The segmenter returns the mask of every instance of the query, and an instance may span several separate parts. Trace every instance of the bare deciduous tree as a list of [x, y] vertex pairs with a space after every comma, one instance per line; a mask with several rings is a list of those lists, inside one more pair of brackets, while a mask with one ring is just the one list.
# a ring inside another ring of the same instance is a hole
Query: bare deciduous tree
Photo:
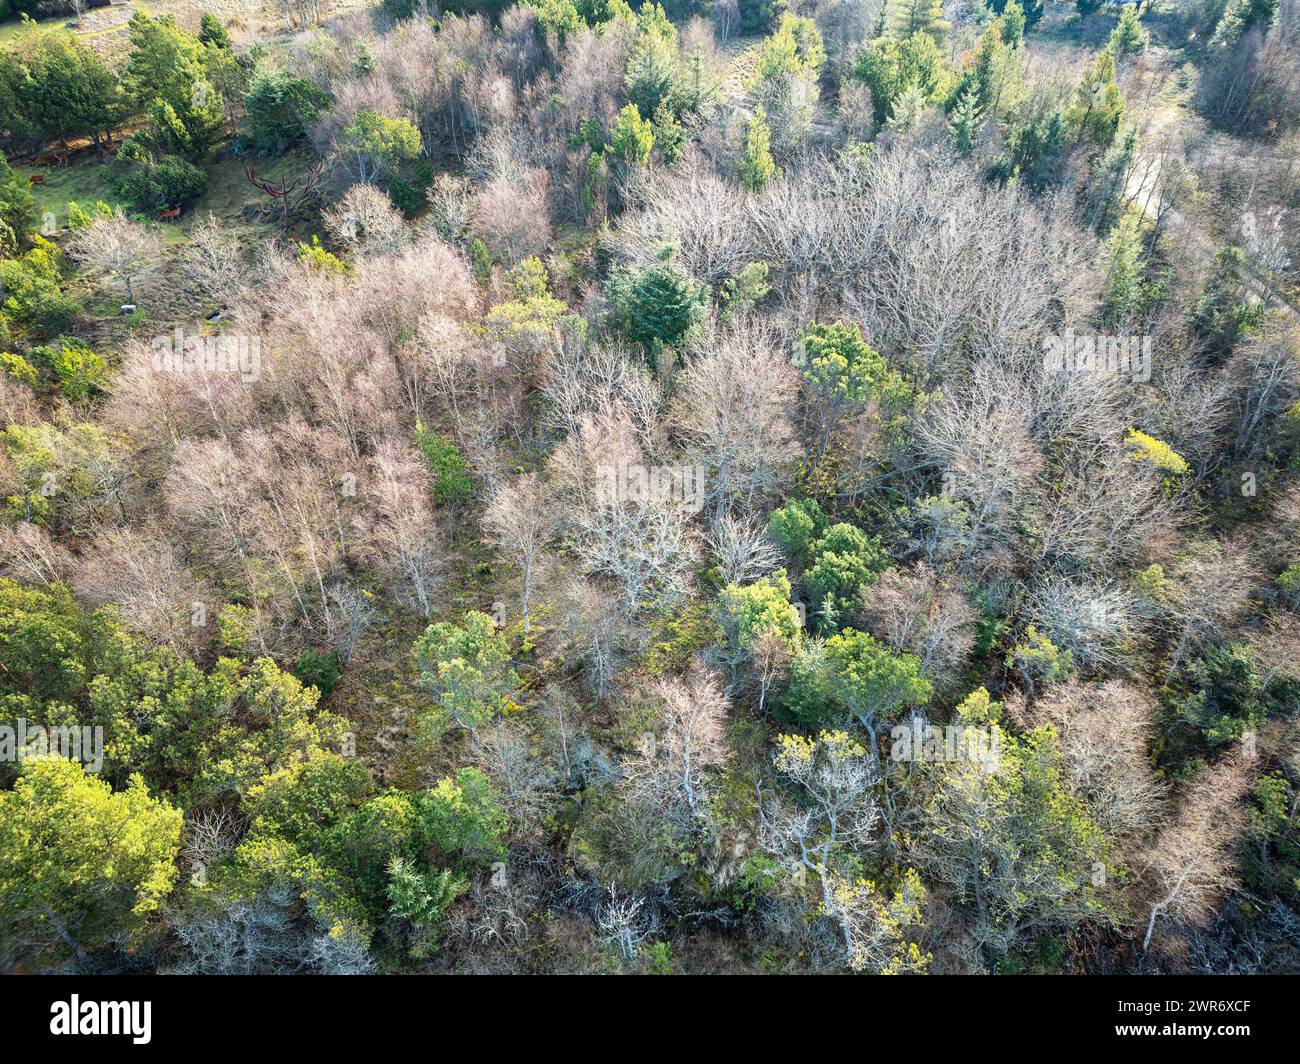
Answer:
[[752, 510], [764, 495], [779, 486], [800, 452], [790, 416], [799, 385], [789, 358], [780, 350], [771, 331], [742, 320], [724, 333], [716, 333], [699, 340], [700, 350], [680, 377], [681, 392], [674, 413], [674, 423], [683, 436], [687, 453], [703, 462], [707, 476], [707, 496], [713, 504], [715, 519], [720, 519], [729, 505]]
[[945, 584], [924, 564], [910, 570], [890, 569], [861, 594], [868, 629], [895, 649], [909, 651], [918, 657], [924, 670], [940, 687], [951, 683], [964, 665], [974, 645], [976, 615], [966, 596], [959, 590]]
[[543, 482], [537, 474], [525, 474], [511, 484], [501, 487], [490, 501], [483, 517], [484, 526], [493, 542], [518, 564], [521, 572], [521, 610], [525, 632], [531, 632], [531, 601], [539, 575], [538, 570], [544, 559], [546, 549], [554, 532], [555, 522]]
[[1236, 886], [1236, 848], [1246, 820], [1243, 799], [1251, 783], [1250, 766], [1244, 757], [1234, 756], [1203, 772], [1182, 794], [1171, 817], [1155, 835], [1148, 850], [1144, 877], [1152, 893], [1142, 946], [1148, 949], [1158, 921], [1163, 916], [1195, 923], [1208, 917], [1222, 897]]
[[356, 256], [367, 257], [393, 250], [407, 238], [407, 227], [387, 194], [372, 185], [356, 184], [349, 188], [338, 202], [325, 211], [323, 219], [327, 229], [336, 241], [344, 245]]
[[121, 282], [125, 289], [128, 303], [136, 302], [134, 284], [149, 265], [162, 254], [163, 242], [159, 235], [142, 224], [131, 220], [119, 210], [110, 217], [98, 217], [88, 226], [75, 232], [68, 242], [67, 251], [74, 260], [88, 267], [104, 270]]
[[93, 605], [114, 604], [125, 626], [155, 642], [179, 650], [194, 649], [211, 639], [218, 599], [181, 562], [169, 542], [160, 536], [140, 534], [126, 528], [104, 531], [74, 578], [74, 588]]

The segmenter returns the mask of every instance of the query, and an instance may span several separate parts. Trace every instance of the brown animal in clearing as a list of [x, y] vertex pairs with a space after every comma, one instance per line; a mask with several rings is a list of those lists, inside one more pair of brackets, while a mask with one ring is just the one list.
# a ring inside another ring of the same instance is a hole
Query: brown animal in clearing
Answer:
[[180, 217], [181, 213], [181, 208], [179, 207], [174, 208], [162, 211], [159, 216], [159, 220], [175, 219]]
[[28, 179], [30, 185], [45, 184], [45, 176], [40, 174], [30, 175]]

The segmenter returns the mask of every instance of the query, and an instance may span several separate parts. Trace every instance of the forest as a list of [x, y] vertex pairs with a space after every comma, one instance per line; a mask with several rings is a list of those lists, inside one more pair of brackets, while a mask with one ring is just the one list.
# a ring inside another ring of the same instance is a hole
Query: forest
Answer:
[[155, 0], [1, 0], [0, 36], [0, 971], [17, 974], [1280, 974], [1300, 966], [1300, 0]]

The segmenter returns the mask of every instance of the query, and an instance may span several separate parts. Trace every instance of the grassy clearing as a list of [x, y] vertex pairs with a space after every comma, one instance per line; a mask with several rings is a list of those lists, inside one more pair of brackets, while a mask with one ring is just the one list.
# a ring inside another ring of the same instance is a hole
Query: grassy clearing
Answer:
[[[161, 226], [170, 243], [184, 243], [194, 224], [211, 213], [244, 236], [252, 239], [267, 238], [280, 231], [274, 217], [261, 214], [259, 209], [272, 201], [248, 182], [244, 173], [245, 160], [223, 152], [209, 161], [206, 167], [210, 182], [207, 192], [187, 208], [179, 222]], [[84, 151], [68, 166], [48, 166], [14, 162], [13, 168], [24, 180], [36, 174], [43, 176], [44, 182], [30, 186], [40, 215], [50, 212], [58, 229], [66, 227], [68, 220], [67, 205], [71, 200], [89, 211], [98, 200], [130, 212], [130, 207], [113, 194], [109, 182], [108, 155], [97, 156], [91, 151]], [[304, 173], [311, 163], [310, 151], [300, 150], [275, 158], [254, 160], [259, 176], [278, 182], [282, 176]]]
[[[125, 208], [125, 204], [112, 195], [107, 178], [106, 164], [109, 156], [98, 157], [92, 152], [83, 152], [78, 159], [66, 166], [35, 165], [15, 162], [11, 164], [15, 172], [24, 179], [37, 175], [44, 176], [44, 182], [30, 186], [40, 216], [50, 211], [60, 229], [67, 225], [67, 203], [73, 201], [89, 211], [99, 199], [112, 206]], [[43, 230], [44, 224], [38, 223]]]
[[306, 175], [315, 157], [309, 149], [295, 149], [277, 157], [254, 157], [238, 158], [226, 152], [208, 161], [209, 186], [206, 193], [187, 209], [177, 228], [187, 232], [199, 221], [211, 213], [244, 238], [255, 241], [278, 235], [281, 229], [274, 216], [261, 210], [274, 204], [271, 198], [247, 181], [244, 170], [245, 164], [250, 162], [255, 166], [258, 178], [277, 183], [286, 176], [291, 182], [295, 176]]

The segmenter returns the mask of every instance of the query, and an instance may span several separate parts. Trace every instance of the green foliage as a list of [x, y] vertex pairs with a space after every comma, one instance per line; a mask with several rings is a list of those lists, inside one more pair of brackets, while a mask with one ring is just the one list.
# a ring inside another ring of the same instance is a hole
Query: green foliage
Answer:
[[473, 496], [473, 485], [468, 464], [454, 443], [417, 424], [416, 431], [416, 445], [423, 456], [434, 478], [434, 497], [439, 504], [454, 507], [465, 505]]
[[417, 928], [426, 929], [436, 925], [450, 906], [468, 887], [467, 881], [449, 869], [421, 874], [402, 857], [396, 857], [389, 866], [389, 882], [388, 891], [391, 913], [398, 918], [410, 920]]
[[616, 310], [618, 325], [629, 338], [653, 353], [659, 346], [674, 347], [680, 345], [704, 314], [706, 306], [706, 293], [681, 267], [669, 262], [662, 262], [640, 270], [617, 268], [611, 272], [607, 290]]
[[1091, 168], [1082, 198], [1081, 213], [1084, 220], [1093, 226], [1100, 235], [1106, 235], [1121, 218], [1128, 200], [1128, 180], [1138, 157], [1139, 135], [1137, 128], [1129, 126], [1121, 133], [1103, 155], [1099, 157]]
[[1229, 643], [1221, 646], [1211, 646], [1187, 668], [1186, 675], [1171, 696], [1171, 705], [1176, 715], [1197, 727], [1208, 745], [1219, 746], [1240, 739], [1243, 733], [1257, 731], [1271, 717], [1293, 714], [1300, 706], [1300, 685], [1293, 680], [1261, 670], [1250, 647], [1239, 643]]
[[624, 81], [628, 99], [641, 115], [654, 115], [665, 105], [672, 112], [680, 94], [679, 85], [680, 75], [674, 30], [672, 35], [667, 36], [655, 33], [643, 33], [628, 60]]
[[767, 263], [755, 262], [744, 265], [736, 275], [725, 280], [719, 290], [719, 319], [725, 323], [737, 315], [747, 312], [770, 292], [771, 287], [768, 283], [769, 269]]
[[554, 341], [558, 330], [568, 329], [581, 335], [587, 324], [579, 316], [570, 314], [564, 303], [551, 293], [548, 270], [536, 256], [528, 256], [508, 271], [507, 277], [514, 299], [493, 306], [485, 318], [481, 331], [493, 341], [526, 361], [536, 356], [538, 352]]
[[79, 518], [105, 516], [110, 508], [120, 519], [122, 511], [118, 495], [120, 468], [120, 443], [91, 423], [70, 423], [65, 429], [44, 421], [30, 425], [10, 424], [0, 435], [0, 448], [10, 461], [15, 474], [8, 484], [15, 492], [4, 499], [4, 510], [11, 519], [33, 521], [63, 532]]
[[325, 273], [342, 274], [346, 272], [346, 264], [339, 258], [329, 251], [321, 244], [318, 236], [313, 235], [310, 242], [306, 241], [299, 242], [297, 246], [296, 257], [298, 261], [317, 271]]
[[198, 39], [202, 44], [226, 50], [231, 49], [231, 40], [222, 22], [212, 13], [205, 11], [201, 15]]
[[791, 586], [785, 570], [778, 571], [747, 585], [727, 584], [719, 594], [717, 608], [719, 623], [727, 639], [731, 663], [735, 664], [752, 656], [759, 641], [767, 636], [779, 639], [788, 652], [793, 652], [799, 642], [801, 623], [798, 611], [790, 602]]
[[759, 191], [777, 176], [778, 171], [771, 153], [771, 136], [765, 111], [759, 106], [747, 122], [745, 152], [738, 166], [741, 184], [750, 191]]
[[939, 48], [931, 36], [921, 31], [901, 40], [882, 36], [871, 42], [854, 67], [854, 76], [865, 83], [871, 91], [876, 122], [883, 124], [892, 116], [896, 103], [907, 89], [916, 89], [927, 103], [940, 104], [946, 100], [956, 80], [944, 50]]
[[8, 352], [0, 353], [0, 367], [6, 376], [35, 388], [39, 385], [40, 375], [37, 369], [22, 356]]
[[943, 19], [943, 0], [886, 0], [882, 14], [882, 19], [885, 35], [899, 41], [906, 40], [916, 33], [926, 33], [940, 48], [945, 45], [950, 24]]
[[250, 820], [250, 834], [282, 838], [305, 851], [319, 851], [325, 847], [327, 830], [374, 792], [374, 780], [363, 762], [331, 752], [321, 752], [312, 757], [287, 765], [269, 774], [248, 789], [245, 795], [243, 809]]
[[1053, 928], [1066, 929], [1084, 920], [1113, 920], [1103, 884], [1114, 875], [1108, 841], [1067, 784], [1053, 729], [1041, 728], [1019, 737], [1001, 728], [1001, 706], [979, 688], [955, 710], [958, 724], [987, 730], [996, 757], [990, 760], [960, 759], [933, 763], [934, 780], [924, 807], [925, 824], [916, 838], [923, 868], [953, 887], [955, 901], [970, 911], [969, 929], [990, 960], [1009, 954], [1023, 935]]
[[839, 523], [829, 527], [813, 547], [812, 564], [803, 577], [812, 597], [819, 630], [835, 631], [845, 623], [857, 608], [861, 594], [890, 563], [878, 537], [868, 537], [854, 525]]
[[[1046, 0], [1024, 0], [1024, 4], [1018, 5], [1022, 8], [1024, 21], [1026, 28], [1033, 28], [1042, 18], [1046, 9]], [[1016, 4], [1017, 0], [989, 0], [989, 6], [991, 10], [1000, 15], [1004, 15], [1012, 3]]]
[[1068, 649], [1062, 650], [1054, 644], [1031, 624], [1025, 631], [1023, 640], [1007, 655], [1006, 664], [1017, 669], [1024, 680], [1030, 694], [1034, 694], [1036, 683], [1061, 682], [1067, 679], [1073, 666], [1072, 652]]
[[[374, 925], [388, 915], [411, 923], [417, 932], [412, 951], [421, 956], [433, 942], [436, 921], [467, 884], [460, 869], [478, 866], [504, 855], [499, 839], [506, 826], [495, 789], [481, 772], [466, 768], [417, 795], [393, 790], [376, 795], [370, 771], [358, 760], [322, 752], [280, 770], [250, 791], [246, 805], [252, 821], [231, 862], [218, 872], [216, 891], [234, 897], [246, 897], [278, 884], [300, 894], [314, 916], [326, 926], [349, 932], [368, 942]], [[430, 858], [452, 865], [442, 870], [429, 868]]]
[[1130, 208], [1113, 228], [1105, 241], [1104, 252], [1108, 262], [1108, 268], [1102, 291], [1104, 321], [1111, 325], [1122, 325], [1141, 315], [1151, 302], [1152, 293], [1143, 280], [1143, 255], [1144, 239], [1142, 214], [1136, 209]]
[[1128, 449], [1128, 460], [1147, 465], [1160, 473], [1164, 490], [1172, 495], [1179, 489], [1191, 469], [1185, 459], [1165, 442], [1131, 428], [1124, 441]]
[[1119, 19], [1107, 45], [1117, 56], [1136, 55], [1144, 51], [1149, 42], [1149, 34], [1141, 23], [1137, 4], [1127, 4], [1123, 8]]
[[631, 165], [646, 165], [655, 142], [652, 122], [642, 117], [636, 104], [630, 102], [620, 111], [616, 122], [611, 131], [609, 149], [612, 154]]
[[47, 31], [25, 36], [15, 52], [21, 74], [14, 85], [15, 95], [27, 121], [48, 141], [90, 136], [98, 145], [126, 115], [127, 101], [121, 85], [96, 52], [73, 34], [59, 31]]
[[14, 329], [33, 339], [44, 339], [58, 334], [71, 322], [78, 310], [76, 302], [61, 290], [62, 256], [57, 247], [40, 237], [35, 235], [32, 248], [20, 257], [0, 260], [0, 292], [3, 296], [0, 339], [5, 339]]
[[666, 100], [662, 100], [655, 111], [653, 119], [653, 139], [665, 163], [671, 166], [680, 159], [685, 143], [685, 133]]
[[832, 405], [859, 408], [872, 401], [890, 401], [900, 397], [900, 379], [889, 371], [883, 358], [865, 342], [857, 325], [837, 321], [832, 324], [811, 322], [803, 333], [799, 360], [804, 378], [813, 394], [823, 401]]
[[344, 143], [353, 158], [359, 180], [364, 184], [370, 184], [377, 178], [393, 171], [404, 161], [415, 159], [422, 154], [423, 147], [419, 130], [406, 118], [393, 119], [373, 111], [360, 110], [343, 133]]
[[1236, 246], [1224, 246], [1215, 253], [1205, 289], [1194, 305], [1189, 316], [1192, 328], [1214, 355], [1222, 356], [1232, 351], [1236, 344], [1259, 324], [1263, 313], [1262, 305], [1251, 302], [1249, 288], [1241, 279], [1246, 260], [1245, 252]]
[[881, 725], [896, 718], [907, 707], [923, 705], [932, 696], [932, 684], [922, 676], [919, 659], [909, 653], [892, 651], [865, 632], [849, 629], [821, 643], [808, 642], [792, 662], [789, 683], [780, 703], [790, 718], [806, 729], [837, 727], [856, 719], [874, 737]]
[[20, 716], [38, 725], [77, 724], [104, 728], [104, 777], [120, 784], [140, 771], [152, 786], [190, 798], [246, 791], [264, 776], [319, 750], [340, 747], [347, 722], [316, 709], [317, 693], [263, 657], [246, 666], [221, 658], [207, 674], [186, 658], [152, 648], [124, 631], [108, 610], [84, 611], [64, 588], [36, 589], [0, 580], [0, 716], [7, 725]]
[[1253, 789], [1253, 803], [1250, 809], [1250, 836], [1256, 844], [1246, 850], [1245, 882], [1254, 889], [1292, 899], [1300, 894], [1300, 811], [1297, 806], [1295, 791], [1283, 773], [1272, 773], [1257, 780]]
[[331, 96], [306, 79], [296, 77], [285, 71], [259, 66], [253, 76], [248, 90], [243, 99], [252, 145], [259, 153], [278, 154], [306, 135], [315, 119], [329, 104]]
[[573, 0], [528, 0], [529, 4], [537, 11], [538, 22], [547, 41], [553, 49], [563, 45], [568, 38], [581, 32], [586, 25]]
[[[171, 15], [154, 18], [137, 11], [128, 23], [132, 51], [122, 80], [140, 108], [148, 114], [151, 123], [146, 133], [134, 135], [136, 140], [148, 139], [150, 149], [160, 153], [180, 154], [193, 163], [205, 158], [224, 134], [224, 99], [210, 79], [209, 53], [194, 35], [179, 28]], [[229, 59], [229, 53], [211, 50]]]
[[1007, 0], [1001, 12], [998, 22], [1002, 38], [1010, 48], [1018, 48], [1022, 45], [1027, 19], [1024, 9], [1018, 0]]
[[768, 33], [785, 13], [787, 6], [786, 0], [738, 0], [740, 31], [745, 34]]
[[309, 647], [303, 651], [293, 669], [293, 673], [304, 686], [314, 686], [322, 697], [328, 697], [340, 679], [342, 671], [342, 662], [336, 651], [322, 651]]
[[812, 560], [815, 545], [826, 530], [828, 519], [815, 499], [806, 498], [791, 501], [771, 515], [768, 527], [770, 536], [790, 559], [802, 568]]
[[1280, 6], [1279, 0], [1230, 0], [1226, 7], [1210, 42], [1211, 47], [1229, 47], [1237, 44], [1250, 29], [1261, 27], [1266, 30], [1276, 23]]
[[477, 282], [483, 287], [487, 287], [491, 283], [493, 265], [491, 253], [487, 246], [481, 239], [476, 237], [471, 246], [471, 263], [474, 276]]
[[67, 205], [67, 224], [70, 229], [82, 229], [87, 228], [98, 218], [107, 218], [111, 219], [114, 215], [113, 209], [101, 200], [96, 202], [93, 208], [93, 213], [84, 209], [76, 201], [69, 201]]
[[950, 120], [950, 129], [954, 145], [962, 155], [969, 156], [976, 146], [983, 123], [983, 115], [976, 92], [968, 89], [959, 98], [952, 112]]
[[782, 15], [778, 30], [763, 41], [760, 47], [754, 76], [760, 81], [788, 75], [804, 75], [816, 81], [827, 61], [822, 39], [812, 18], [800, 18], [787, 13]]
[[107, 370], [102, 359], [91, 351], [83, 342], [74, 338], [61, 337], [51, 346], [41, 346], [33, 348], [28, 352], [28, 357], [51, 376], [66, 399], [72, 402], [83, 402], [100, 392], [107, 379]]
[[511, 695], [519, 686], [519, 678], [510, 665], [510, 651], [506, 639], [497, 633], [492, 618], [478, 611], [470, 611], [460, 624], [441, 622], [432, 623], [415, 642], [413, 650], [420, 673], [420, 685], [435, 698], [436, 708], [423, 722], [432, 736], [449, 726], [473, 729], [505, 711], [511, 703]]
[[422, 873], [405, 858], [400, 856], [393, 859], [388, 868], [388, 888], [389, 912], [392, 917], [409, 922], [415, 931], [415, 940], [411, 949], [412, 956], [418, 959], [427, 956], [436, 941], [437, 931], [446, 912], [459, 896], [469, 889], [468, 880], [451, 869], [431, 870]]
[[0, 930], [7, 941], [43, 941], [56, 952], [97, 949], [122, 936], [129, 943], [146, 929], [176, 882], [182, 814], [166, 802], [151, 796], [143, 778], [134, 775], [125, 790], [115, 793], [109, 784], [85, 773], [80, 765], [57, 757], [27, 761], [14, 789], [0, 794]]
[[56, 587], [48, 590], [26, 587], [10, 580], [0, 580], [0, 662], [4, 667], [0, 680], [0, 691], [26, 699], [70, 703], [84, 690], [96, 654], [114, 631], [105, 614], [84, 615], [66, 588]]
[[141, 211], [152, 212], [188, 203], [206, 193], [209, 179], [204, 171], [178, 155], [165, 155], [158, 157], [139, 142], [128, 138], [120, 148], [111, 183], [115, 193]]
[[905, 87], [895, 101], [891, 115], [885, 124], [886, 129], [899, 131], [914, 129], [918, 127], [923, 119], [929, 104], [922, 90], [913, 84]]
[[831, 682], [838, 701], [865, 727], [872, 729], [876, 720], [892, 720], [904, 708], [923, 705], [932, 695], [932, 684], [922, 676], [919, 659], [910, 653], [893, 651], [863, 631], [847, 630], [825, 641], [826, 657], [831, 669]]
[[35, 201], [26, 182], [15, 173], [4, 157], [0, 154], [0, 219], [19, 240], [23, 239], [31, 229], [35, 210]]
[[1003, 182], [1018, 180], [1031, 190], [1041, 191], [1058, 183], [1062, 178], [1064, 158], [1068, 147], [1068, 128], [1064, 110], [1057, 106], [1048, 105], [1045, 109], [1029, 115], [1023, 120], [1012, 125], [1007, 135], [1006, 151], [993, 167], [993, 176]]
[[1065, 114], [1065, 121], [1074, 132], [1076, 139], [1100, 149], [1106, 149], [1113, 141], [1122, 121], [1125, 107], [1123, 95], [1116, 81], [1116, 67], [1114, 53], [1104, 48], [1088, 66]]
[[505, 850], [500, 840], [508, 824], [496, 790], [486, 775], [477, 769], [463, 768], [457, 772], [455, 778], [443, 778], [431, 789], [420, 796], [421, 817], [427, 828], [430, 841], [436, 852], [442, 855], [459, 859], [469, 865], [482, 866], [505, 857]]
[[990, 22], [981, 35], [972, 60], [968, 61], [960, 81], [949, 99], [953, 104], [968, 92], [973, 92], [981, 110], [1024, 121], [1025, 116], [1018, 109], [1022, 59], [1020, 49], [1022, 28], [1017, 19], [1019, 6], [1011, 3], [1000, 17]]
[[408, 218], [414, 218], [427, 203], [427, 192], [434, 179], [434, 172], [432, 164], [428, 159], [420, 158], [413, 163], [409, 180], [400, 174], [394, 174], [391, 179], [387, 191], [394, 206]]
[[1300, 601], [1300, 563], [1291, 563], [1278, 577], [1276, 583], [1279, 590], [1284, 595], [1294, 602]]

